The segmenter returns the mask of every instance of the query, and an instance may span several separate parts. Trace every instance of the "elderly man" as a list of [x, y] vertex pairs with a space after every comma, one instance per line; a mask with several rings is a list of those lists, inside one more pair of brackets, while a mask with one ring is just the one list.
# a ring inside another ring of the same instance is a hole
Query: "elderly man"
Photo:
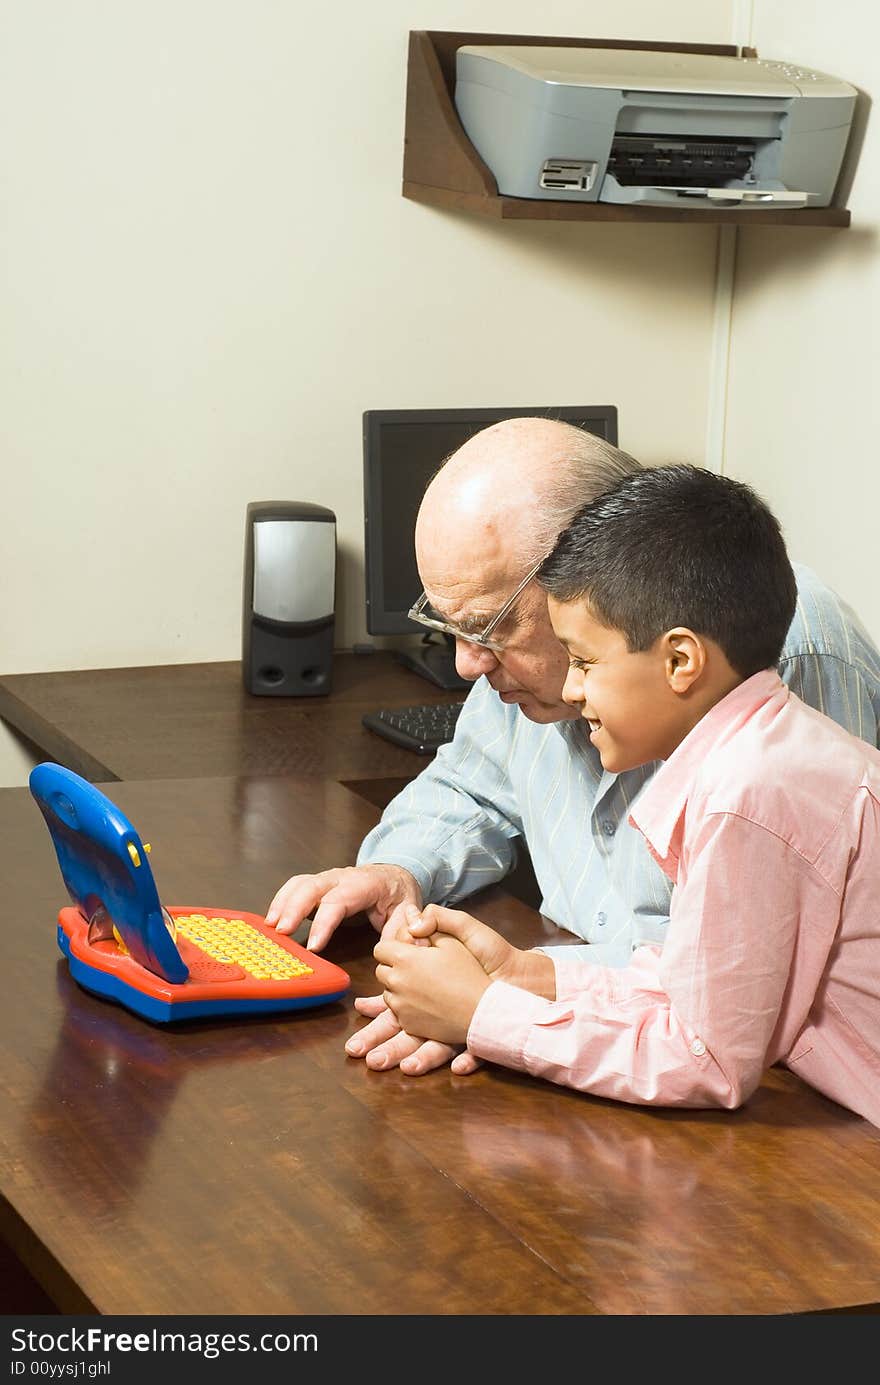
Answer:
[[[634, 800], [657, 767], [650, 765], [618, 775], [606, 773], [572, 709], [561, 700], [567, 660], [552, 632], [544, 595], [532, 578], [560, 532], [581, 506], [640, 465], [629, 456], [581, 430], [551, 420], [520, 418], [493, 425], [473, 437], [454, 454], [428, 486], [416, 524], [416, 556], [425, 591], [417, 607], [420, 619], [455, 636], [457, 672], [475, 683], [459, 718], [454, 739], [388, 807], [376, 829], [364, 841], [355, 866], [290, 879], [274, 897], [266, 917], [287, 933], [313, 913], [308, 945], [320, 951], [343, 918], [363, 911], [379, 930], [401, 903], [455, 903], [505, 875], [515, 863], [519, 839], [527, 846], [542, 895], [542, 912], [584, 941], [573, 956], [622, 967], [637, 946], [663, 943], [671, 887], [627, 819]], [[877, 743], [880, 718], [880, 654], [854, 615], [809, 569], [796, 565], [799, 601], [779, 665], [780, 676], [803, 698], [867, 741]], [[450, 1059], [453, 1050], [399, 1033], [389, 1013], [373, 998], [355, 1002], [373, 1022], [349, 1041], [348, 1052], [379, 1068], [397, 1066], [414, 1075]], [[453, 1064], [458, 1071], [470, 1070], [466, 1052]]]

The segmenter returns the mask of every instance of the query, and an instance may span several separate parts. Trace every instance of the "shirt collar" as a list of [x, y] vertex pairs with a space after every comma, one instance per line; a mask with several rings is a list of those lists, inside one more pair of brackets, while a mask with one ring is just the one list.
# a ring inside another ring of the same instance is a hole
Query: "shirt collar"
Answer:
[[629, 820], [645, 837], [652, 853], [669, 877], [675, 881], [680, 853], [685, 811], [696, 778], [710, 753], [736, 734], [758, 710], [773, 699], [787, 700], [791, 692], [774, 669], [760, 671], [742, 682], [710, 709], [692, 729], [650, 781], [633, 806]]

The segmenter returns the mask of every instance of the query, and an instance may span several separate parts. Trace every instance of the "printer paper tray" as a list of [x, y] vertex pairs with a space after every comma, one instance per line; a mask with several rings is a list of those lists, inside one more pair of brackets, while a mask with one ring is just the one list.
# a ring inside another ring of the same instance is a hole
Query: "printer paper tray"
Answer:
[[808, 193], [780, 188], [763, 188], [747, 189], [681, 186], [621, 185], [611, 176], [606, 175], [599, 199], [603, 202], [619, 204], [637, 204], [659, 206], [680, 206], [686, 204], [697, 209], [701, 206], [709, 208], [722, 206], [763, 209], [778, 207], [789, 209], [808, 206]]

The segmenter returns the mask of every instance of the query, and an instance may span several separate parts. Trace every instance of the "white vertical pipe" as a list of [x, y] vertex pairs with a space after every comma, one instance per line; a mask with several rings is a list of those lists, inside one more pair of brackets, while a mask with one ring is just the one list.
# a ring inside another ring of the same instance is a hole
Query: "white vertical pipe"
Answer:
[[721, 225], [718, 230], [712, 333], [710, 352], [708, 390], [707, 419], [704, 466], [716, 472], [724, 473], [727, 398], [730, 357], [730, 340], [737, 239], [737, 227], [733, 225]]
[[[710, 353], [705, 451], [705, 466], [719, 473], [724, 473], [727, 402], [730, 364], [731, 329], [737, 242], [737, 226], [724, 224], [718, 231], [712, 334]], [[754, 0], [733, 0], [731, 15], [731, 42], [740, 48], [753, 46]]]

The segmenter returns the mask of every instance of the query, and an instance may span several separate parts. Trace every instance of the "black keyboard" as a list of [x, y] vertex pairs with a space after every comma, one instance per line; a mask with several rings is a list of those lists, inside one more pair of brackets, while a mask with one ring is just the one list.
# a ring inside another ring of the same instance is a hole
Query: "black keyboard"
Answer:
[[463, 702], [457, 703], [420, 705], [381, 710], [362, 716], [362, 724], [370, 730], [401, 746], [418, 754], [432, 754], [442, 745], [452, 740], [456, 724]]

